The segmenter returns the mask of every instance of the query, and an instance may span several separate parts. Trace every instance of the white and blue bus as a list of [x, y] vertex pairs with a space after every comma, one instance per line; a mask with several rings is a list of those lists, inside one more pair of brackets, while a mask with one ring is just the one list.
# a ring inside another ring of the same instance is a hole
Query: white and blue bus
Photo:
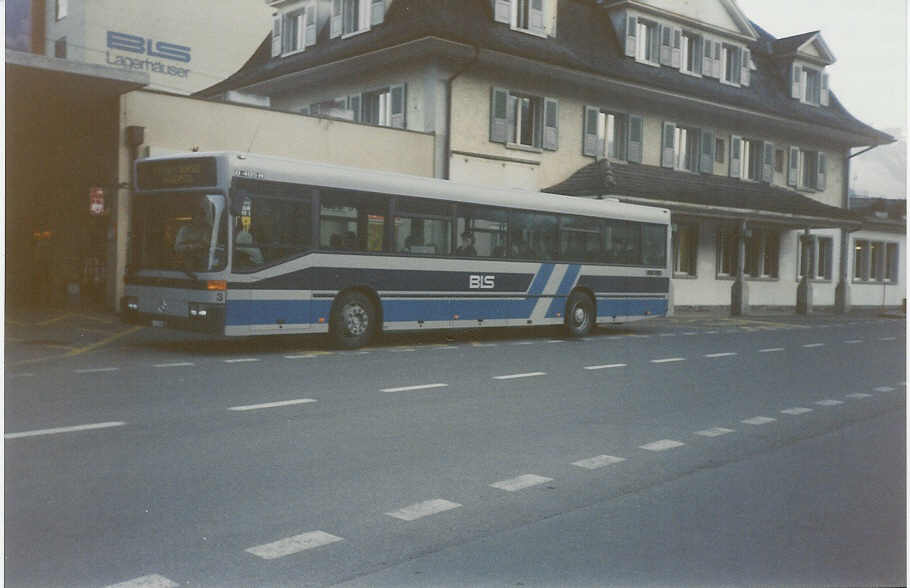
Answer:
[[564, 324], [572, 336], [585, 336], [596, 323], [621, 322], [666, 315], [668, 306], [670, 214], [667, 210], [617, 202], [478, 186], [433, 179], [248, 154], [197, 153], [139, 160], [136, 164], [129, 260], [122, 308], [125, 321], [232, 336], [327, 332], [340, 347], [360, 347], [384, 331]]

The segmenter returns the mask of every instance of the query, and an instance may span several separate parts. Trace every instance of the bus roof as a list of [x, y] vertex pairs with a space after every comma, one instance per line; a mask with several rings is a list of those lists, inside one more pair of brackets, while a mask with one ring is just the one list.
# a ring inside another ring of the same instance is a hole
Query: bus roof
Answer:
[[448, 201], [566, 214], [573, 214], [666, 224], [670, 222], [670, 212], [666, 209], [620, 202], [607, 194], [603, 200], [523, 190], [493, 187], [384, 171], [378, 171], [303, 160], [298, 160], [258, 154], [226, 151], [222, 152], [194, 152], [149, 158], [139, 161], [169, 160], [202, 157], [213, 157], [226, 161], [228, 178], [234, 176], [237, 169], [248, 170], [249, 177], [270, 181], [285, 182]]

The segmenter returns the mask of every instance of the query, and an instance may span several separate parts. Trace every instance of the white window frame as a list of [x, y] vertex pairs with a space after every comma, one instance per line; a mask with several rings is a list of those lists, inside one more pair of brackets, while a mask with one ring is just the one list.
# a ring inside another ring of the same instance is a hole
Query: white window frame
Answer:
[[[820, 69], [812, 68], [802, 64], [801, 75], [802, 76], [801, 85], [802, 91], [801, 102], [815, 106], [821, 105], [822, 82], [823, 73]], [[816, 94], [810, 97], [810, 91], [808, 83], [810, 72], [816, 80]]]
[[[522, 149], [542, 149], [543, 106], [544, 102], [542, 97], [528, 94], [510, 92], [508, 97], [509, 103], [506, 108], [511, 108], [514, 113], [513, 124], [508, 127], [507, 146]], [[531, 143], [527, 144], [520, 141], [521, 131], [523, 124], [531, 124]], [[525, 118], [522, 117], [520, 105], [526, 101], [528, 105], [529, 116]]]
[[[778, 280], [780, 271], [780, 233], [772, 229], [752, 228], [750, 232], [746, 246], [744, 265], [744, 276], [749, 279], [762, 280]], [[777, 242], [775, 273], [772, 274], [766, 266], [765, 260], [769, 242], [769, 237], [775, 237]], [[753, 249], [756, 240], [758, 240], [757, 257], [757, 272], [754, 274], [748, 271], [750, 253]]]
[[[762, 166], [759, 164], [761, 160], [763, 147], [763, 142], [752, 138], [742, 137], [740, 143], [741, 143], [740, 164], [740, 179], [744, 181], [754, 182], [758, 182], [762, 181]], [[755, 172], [754, 177], [749, 174], [750, 168], [750, 161], [753, 157], [756, 158]]]
[[[673, 223], [672, 232], [672, 274], [674, 278], [697, 278], [698, 256], [699, 224], [691, 222], [683, 222], [681, 223]], [[690, 247], [685, 249], [681, 248], [679, 235], [681, 228], [691, 232], [692, 238], [689, 242]], [[682, 265], [683, 260], [686, 260], [691, 266], [689, 271], [684, 271], [679, 269]]]
[[[702, 77], [702, 73], [704, 65], [704, 56], [703, 39], [702, 35], [687, 30], [683, 30], [681, 34], [679, 70], [682, 73], [698, 77]], [[690, 57], [694, 55], [698, 57], [692, 62], [699, 65], [697, 70], [688, 68]]]
[[[362, 115], [361, 113], [360, 122], [386, 127], [391, 127], [391, 87], [385, 87], [367, 91], [362, 94], [361, 103]], [[377, 96], [377, 121], [367, 120], [367, 96]]]
[[[686, 126], [676, 125], [674, 135], [674, 170], [683, 171], [694, 173], [698, 173], [700, 168], [701, 147], [700, 132], [699, 128]], [[688, 147], [692, 147], [694, 151], [690, 153]], [[688, 165], [686, 165], [686, 159], [688, 155]]]
[[[735, 45], [727, 43], [722, 43], [721, 50], [722, 62], [720, 76], [721, 83], [738, 87], [741, 86], [741, 74], [742, 64], [740, 60], [742, 59], [742, 52], [741, 48]], [[731, 55], [735, 55], [734, 65], [728, 68]], [[729, 68], [733, 79], [728, 79], [727, 74]]]
[[[628, 153], [627, 139], [628, 127], [628, 114], [603, 109], [599, 111], [597, 127], [598, 140], [603, 146], [603, 153], [606, 158], [619, 161], [627, 161]], [[613, 148], [611, 153], [610, 147], [612, 142]]]
[[[370, 13], [371, 7], [371, 0], [341, 0], [341, 9], [341, 39], [348, 38], [369, 31], [371, 26], [371, 17]], [[347, 30], [351, 5], [352, 3], [356, 3], [358, 13], [356, 22], [359, 28], [351, 30]]]
[[[531, 24], [531, 6], [534, 0], [511, 0], [510, 29], [544, 38], [548, 37], [547, 32], [548, 6], [550, 0], [540, 0], [540, 7], [541, 16], [543, 21], [539, 30], [535, 30]], [[524, 10], [527, 21], [523, 27], [520, 19]]]
[[[862, 239], [856, 238], [853, 243], [853, 282], [858, 283], [893, 284], [899, 283], [900, 273], [900, 246], [898, 242], [866, 238]], [[897, 260], [894, 264], [897, 274], [893, 279], [887, 277], [890, 272], [891, 262], [887, 256], [890, 246], [894, 246]], [[876, 267], [876, 262], [873, 252], [874, 245], [880, 247], [881, 253], [880, 267]], [[863, 251], [862, 268], [857, 263], [857, 255], [858, 251]], [[860, 270], [860, 276], [857, 276], [857, 270]]]
[[[813, 191], [818, 190], [817, 185], [818, 169], [817, 171], [818, 151], [799, 149], [799, 166], [797, 184], [799, 189], [809, 191]], [[813, 173], [810, 174], [810, 182], [806, 183], [806, 174], [811, 169]], [[807, 160], [814, 162], [807, 166]]]
[[[297, 6], [281, 15], [281, 22], [282, 32], [281, 37], [282, 49], [281, 56], [289, 55], [301, 52], [305, 50], [305, 40], [307, 4], [297, 5]], [[295, 31], [297, 43], [292, 47], [290, 46], [291, 36], [291, 31]], [[291, 25], [296, 21], [296, 26]]]
[[[644, 19], [639, 16], [636, 20], [636, 44], [635, 59], [639, 62], [659, 67], [660, 63], [660, 25], [655, 21]], [[648, 51], [652, 52], [651, 59], [646, 58]]]
[[[831, 282], [833, 278], [834, 266], [833, 262], [834, 248], [834, 240], [832, 236], [818, 235], [810, 235], [813, 242], [812, 250], [814, 254], [812, 267], [813, 271], [809, 277], [811, 281], [826, 282]], [[803, 234], [797, 235], [797, 249], [798, 253], [797, 268], [797, 281], [802, 279], [804, 272], [803, 268], [805, 260], [804, 256], [806, 247], [803, 242]], [[828, 251], [828, 260], [824, 267], [822, 267], [822, 247], [826, 247]]]

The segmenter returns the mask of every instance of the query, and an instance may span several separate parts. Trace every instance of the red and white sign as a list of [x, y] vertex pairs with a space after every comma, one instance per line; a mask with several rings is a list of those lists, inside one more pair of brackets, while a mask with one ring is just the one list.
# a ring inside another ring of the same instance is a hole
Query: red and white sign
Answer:
[[103, 215], [104, 211], [104, 193], [102, 188], [95, 186], [90, 188], [90, 206], [89, 211], [91, 215]]

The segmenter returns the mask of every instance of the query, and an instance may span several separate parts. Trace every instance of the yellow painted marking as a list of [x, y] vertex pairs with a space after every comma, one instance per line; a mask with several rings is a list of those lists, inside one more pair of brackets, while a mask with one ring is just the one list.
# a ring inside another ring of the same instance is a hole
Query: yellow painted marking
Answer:
[[28, 324], [10, 319], [5, 319], [5, 323], [11, 325], [24, 327], [29, 325]]
[[41, 322], [35, 323], [36, 326], [45, 326], [59, 321], [74, 315], [70, 313], [64, 313], [64, 314], [54, 318], [46, 320]]
[[108, 324], [113, 324], [116, 321], [105, 318], [83, 313], [80, 313], [75, 316], [77, 316], [91, 320]]
[[104, 346], [118, 339], [143, 329], [145, 327], [139, 326], [135, 326], [121, 331], [102, 340], [86, 346], [73, 349], [67, 353], [56, 355], [13, 362], [6, 364], [10, 366], [23, 365], [37, 363], [54, 359], [62, 359], [77, 356]]

